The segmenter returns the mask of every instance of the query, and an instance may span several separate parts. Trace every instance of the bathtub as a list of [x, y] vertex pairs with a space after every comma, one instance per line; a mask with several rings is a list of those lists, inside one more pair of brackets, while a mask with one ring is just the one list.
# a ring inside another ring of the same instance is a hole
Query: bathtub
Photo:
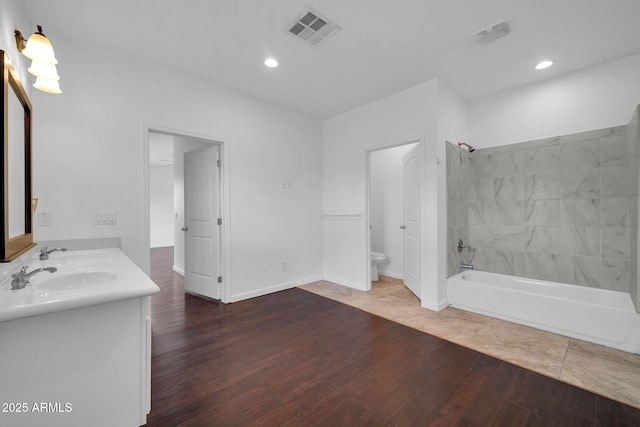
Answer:
[[462, 272], [447, 279], [447, 287], [449, 306], [525, 325], [632, 353], [640, 353], [640, 315], [635, 311], [631, 298], [628, 293], [491, 273], [471, 270]]

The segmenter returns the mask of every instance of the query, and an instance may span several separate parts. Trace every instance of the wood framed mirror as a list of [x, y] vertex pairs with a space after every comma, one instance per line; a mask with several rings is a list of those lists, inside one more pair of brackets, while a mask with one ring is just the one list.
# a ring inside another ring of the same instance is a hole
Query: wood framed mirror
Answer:
[[32, 107], [28, 97], [6, 53], [0, 49], [1, 63], [0, 68], [3, 78], [3, 99], [2, 106], [3, 128], [3, 139], [1, 184], [2, 196], [0, 200], [3, 226], [0, 238], [0, 262], [8, 262], [20, 256], [34, 246], [32, 228], [32, 115]]

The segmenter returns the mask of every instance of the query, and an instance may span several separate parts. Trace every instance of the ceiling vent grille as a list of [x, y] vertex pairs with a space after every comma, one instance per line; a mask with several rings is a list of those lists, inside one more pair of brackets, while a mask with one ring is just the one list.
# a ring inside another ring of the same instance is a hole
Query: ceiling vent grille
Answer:
[[311, 9], [308, 9], [303, 13], [288, 27], [287, 31], [298, 39], [313, 47], [317, 47], [341, 29], [339, 26], [331, 22], [325, 17]]
[[509, 24], [503, 20], [479, 30], [475, 34], [476, 39], [479, 44], [486, 44], [499, 38], [509, 34], [510, 30]]

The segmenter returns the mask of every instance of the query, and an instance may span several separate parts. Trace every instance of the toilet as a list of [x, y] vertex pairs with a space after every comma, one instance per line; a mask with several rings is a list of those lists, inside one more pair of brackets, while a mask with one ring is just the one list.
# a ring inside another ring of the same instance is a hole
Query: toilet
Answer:
[[386, 259], [386, 255], [383, 253], [375, 252], [371, 252], [371, 280], [374, 281], [379, 281], [377, 263], [382, 261]]

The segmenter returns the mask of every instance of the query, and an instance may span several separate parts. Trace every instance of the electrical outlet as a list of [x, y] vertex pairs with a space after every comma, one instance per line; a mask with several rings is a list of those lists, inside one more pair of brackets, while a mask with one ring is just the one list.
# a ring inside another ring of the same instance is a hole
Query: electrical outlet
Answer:
[[287, 271], [288, 267], [287, 265], [287, 261], [282, 261], [282, 271]]
[[38, 218], [38, 222], [40, 226], [52, 226], [52, 212], [46, 211], [44, 211], [39, 213]]

